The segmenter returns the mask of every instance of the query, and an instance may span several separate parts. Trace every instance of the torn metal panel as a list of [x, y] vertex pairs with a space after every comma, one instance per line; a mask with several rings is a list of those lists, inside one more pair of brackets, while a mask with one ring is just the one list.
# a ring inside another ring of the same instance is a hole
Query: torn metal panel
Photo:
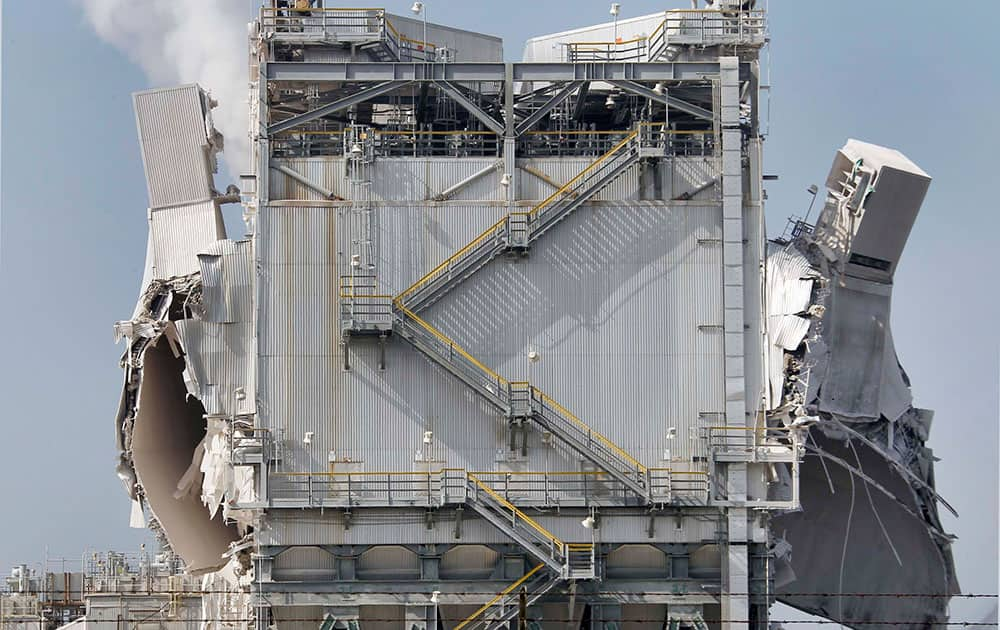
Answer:
[[140, 387], [134, 428], [132, 434], [132, 456], [139, 482], [152, 512], [162, 526], [170, 545], [185, 561], [190, 572], [215, 571], [226, 563], [222, 556], [236, 537], [235, 528], [226, 525], [220, 515], [212, 518], [196, 494], [176, 495], [178, 482], [182, 479], [195, 449], [205, 434], [204, 409], [198, 401], [188, 397], [182, 378], [184, 359], [177, 355], [162, 341], [148, 348], [143, 354], [143, 375]]
[[[792, 548], [789, 566], [794, 580], [777, 586], [780, 599], [785, 603], [830, 619], [863, 622], [863, 628], [928, 628], [947, 619], [947, 597], [855, 597], [838, 593], [954, 594], [958, 592], [949, 549], [950, 539], [936, 527], [929, 526], [918, 516], [926, 507], [904, 478], [888, 469], [883, 458], [864, 444], [826, 437], [822, 431], [814, 431], [815, 448], [831, 458], [812, 451], [805, 458], [801, 470], [802, 511], [775, 518], [775, 531], [782, 532]], [[873, 478], [894, 497], [895, 501], [837, 461], [839, 460]], [[892, 624], [873, 623], [882, 620], [895, 620]]]
[[253, 413], [255, 404], [252, 350], [252, 329], [250, 323], [219, 324], [192, 319], [179, 321], [175, 323], [185, 354], [186, 366], [195, 388], [194, 394], [204, 405], [207, 413], [211, 415], [245, 415]]
[[149, 219], [150, 227], [149, 238], [152, 244], [153, 259], [150, 265], [153, 277], [163, 279], [191, 274], [199, 271], [198, 254], [212, 244], [226, 236], [218, 207], [214, 201], [207, 201], [202, 203], [151, 211]]
[[252, 247], [249, 241], [220, 240], [213, 243], [198, 254], [203, 287], [204, 321], [218, 323], [252, 322], [253, 312], [253, 260]]
[[[848, 597], [841, 593], [955, 594], [958, 590], [948, 535], [943, 532], [937, 511], [938, 502], [951, 509], [934, 490], [933, 458], [926, 446], [932, 412], [913, 408], [909, 382], [897, 359], [889, 324], [893, 273], [931, 178], [898, 152], [852, 140], [839, 152], [827, 183], [829, 190], [823, 215], [814, 230], [802, 229], [792, 241], [772, 251], [768, 260], [768, 283], [771, 398], [771, 414], [810, 428], [800, 474], [802, 511], [777, 515], [772, 522], [791, 550], [783, 548], [778, 567], [783, 578], [776, 583], [780, 600], [803, 610], [857, 627], [925, 628], [946, 621], [948, 597]], [[804, 285], [805, 269], [812, 280]]]
[[231, 546], [249, 523], [249, 514], [229, 512], [229, 499], [254, 500], [253, 474], [230, 463], [230, 423], [255, 412], [253, 314], [253, 269], [250, 243], [227, 241], [212, 181], [216, 152], [222, 149], [222, 139], [212, 126], [209, 98], [197, 85], [138, 93], [134, 99], [150, 198], [146, 267], [140, 297], [132, 318], [115, 325], [116, 340], [126, 339], [128, 345], [122, 361], [125, 377], [116, 423], [116, 436], [120, 453], [117, 471], [132, 500], [131, 524], [144, 521], [144, 507], [149, 507], [151, 529], [160, 533], [193, 573], [215, 572], [231, 561]]

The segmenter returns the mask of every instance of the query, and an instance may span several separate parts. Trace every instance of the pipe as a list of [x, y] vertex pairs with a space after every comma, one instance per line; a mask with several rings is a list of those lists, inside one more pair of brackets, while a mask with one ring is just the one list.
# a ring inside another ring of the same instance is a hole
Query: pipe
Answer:
[[718, 182], [719, 178], [718, 176], [701, 183], [693, 189], [683, 193], [672, 200], [681, 201], [690, 200], [692, 197], [714, 185]]
[[286, 166], [280, 165], [271, 165], [271, 168], [280, 172], [316, 192], [317, 192], [327, 199], [333, 199], [337, 197], [335, 193], [316, 183], [294, 170]]
[[502, 166], [502, 162], [498, 161], [475, 173], [435, 195], [434, 201], [442, 201], [446, 200], [463, 188], [494, 170], [499, 170]]

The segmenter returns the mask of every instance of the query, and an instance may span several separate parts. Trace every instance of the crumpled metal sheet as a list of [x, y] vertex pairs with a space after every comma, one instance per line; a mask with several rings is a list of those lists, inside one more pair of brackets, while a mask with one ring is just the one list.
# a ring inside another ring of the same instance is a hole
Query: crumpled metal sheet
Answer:
[[[930, 180], [926, 174], [898, 152], [854, 141], [839, 152], [830, 175], [828, 200], [814, 233], [804, 232], [782, 249], [771, 250], [768, 261], [770, 368], [772, 412], [812, 422], [800, 471], [801, 511], [774, 516], [771, 531], [781, 544], [782, 554], [775, 558], [777, 596], [782, 602], [855, 628], [926, 628], [946, 621], [948, 596], [958, 592], [949, 536], [942, 531], [937, 505], [951, 509], [934, 490], [933, 456], [926, 447], [932, 412], [913, 408], [908, 380], [898, 362], [889, 325], [893, 271]], [[783, 324], [782, 317], [799, 316], [809, 320], [808, 331], [799, 339], [800, 328]], [[801, 272], [808, 265], [816, 276], [805, 304]], [[845, 178], [855, 177], [856, 191], [842, 185]]]
[[[792, 547], [790, 564], [795, 580], [776, 587], [779, 600], [800, 609], [859, 628], [925, 629], [946, 619], [948, 598], [941, 596], [959, 592], [947, 537], [938, 525], [925, 522], [922, 513], [927, 507], [904, 477], [886, 464], [885, 459], [863, 443], [827, 437], [821, 430], [813, 429], [811, 439], [815, 447], [807, 453], [800, 470], [802, 511], [776, 516], [772, 522], [774, 532], [783, 536]], [[853, 471], [860, 471], [872, 481], [867, 481]], [[878, 595], [902, 594], [911, 596], [897, 597]], [[932, 593], [935, 597], [913, 597]]]

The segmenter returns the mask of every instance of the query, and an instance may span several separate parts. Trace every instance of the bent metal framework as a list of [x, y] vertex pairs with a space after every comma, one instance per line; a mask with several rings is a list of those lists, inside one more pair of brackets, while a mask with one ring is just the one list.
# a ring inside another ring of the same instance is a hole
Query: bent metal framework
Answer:
[[[898, 151], [852, 140], [836, 153], [815, 223], [796, 218], [783, 238], [766, 239], [763, 213], [760, 54], [768, 39], [765, 14], [751, 2], [721, 1], [615, 21], [530, 39], [521, 62], [504, 63], [500, 38], [427, 22], [418, 2], [412, 16], [314, 3], [262, 7], [249, 32], [249, 113], [252, 154], [247, 174], [221, 194], [212, 182], [223, 138], [212, 128], [210, 96], [196, 84], [136, 93], [135, 108], [149, 194], [147, 267], [134, 314], [115, 328], [126, 343], [124, 388], [115, 424], [123, 479], [138, 523], [145, 519], [202, 585], [203, 627], [480, 630], [522, 622], [539, 629], [765, 628], [775, 600], [856, 627], [924, 628], [946, 620], [947, 595], [958, 592], [947, 533], [941, 530], [928, 438], [933, 412], [915, 407], [888, 328], [893, 275], [931, 178]], [[241, 203], [247, 234], [229, 239], [219, 209], [225, 203]]]

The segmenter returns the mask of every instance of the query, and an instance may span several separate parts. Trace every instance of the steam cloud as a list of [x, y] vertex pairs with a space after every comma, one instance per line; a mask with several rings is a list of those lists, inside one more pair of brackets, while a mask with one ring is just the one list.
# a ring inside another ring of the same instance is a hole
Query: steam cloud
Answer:
[[210, 92], [219, 105], [212, 113], [214, 124], [225, 137], [224, 165], [233, 179], [247, 169], [249, 151], [247, 94], [247, 23], [251, 18], [251, 9], [258, 4], [243, 0], [77, 0], [99, 37], [121, 50], [141, 67], [154, 87], [196, 82]]

